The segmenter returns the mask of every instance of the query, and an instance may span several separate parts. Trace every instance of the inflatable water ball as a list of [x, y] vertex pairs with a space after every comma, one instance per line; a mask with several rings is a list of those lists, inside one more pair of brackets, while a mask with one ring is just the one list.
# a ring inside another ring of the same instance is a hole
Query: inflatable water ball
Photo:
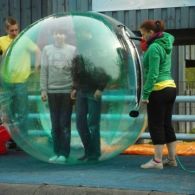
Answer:
[[145, 121], [145, 111], [140, 105], [140, 100], [142, 89], [142, 76], [137, 44], [138, 46], [139, 42], [134, 39], [135, 35], [125, 26], [119, 22], [105, 15], [92, 12], [85, 13], [66, 13], [51, 15], [36, 22], [24, 29], [12, 43], [2, 61], [1, 66], [2, 89], [1, 90], [1, 109], [7, 119], [4, 123], [8, 126], [11, 135], [19, 147], [32, 156], [42, 161], [60, 164], [77, 164], [103, 161], [111, 158], [121, 153], [129, 146], [135, 143], [144, 127]]

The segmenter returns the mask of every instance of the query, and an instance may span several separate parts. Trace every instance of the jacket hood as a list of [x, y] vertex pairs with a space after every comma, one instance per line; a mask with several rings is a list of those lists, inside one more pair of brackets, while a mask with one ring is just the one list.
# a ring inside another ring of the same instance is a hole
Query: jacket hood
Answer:
[[169, 53], [171, 52], [173, 47], [174, 38], [171, 34], [164, 32], [163, 31], [163, 35], [162, 37], [155, 40], [154, 42], [155, 42], [162, 46], [165, 50], [167, 54], [171, 54]]

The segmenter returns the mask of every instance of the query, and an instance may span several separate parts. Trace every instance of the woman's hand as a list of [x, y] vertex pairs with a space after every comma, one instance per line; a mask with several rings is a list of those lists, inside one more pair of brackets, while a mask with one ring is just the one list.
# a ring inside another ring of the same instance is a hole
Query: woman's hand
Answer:
[[143, 105], [144, 104], [148, 104], [149, 102], [149, 100], [142, 100]]
[[94, 94], [94, 98], [97, 100], [101, 97], [102, 93], [102, 91], [97, 89]]

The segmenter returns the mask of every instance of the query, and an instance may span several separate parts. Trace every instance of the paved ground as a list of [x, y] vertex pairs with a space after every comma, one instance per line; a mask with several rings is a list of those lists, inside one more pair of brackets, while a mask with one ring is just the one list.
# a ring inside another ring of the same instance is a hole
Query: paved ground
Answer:
[[[49, 164], [44, 162], [39, 161], [21, 151], [12, 151], [5, 155], [0, 156], [0, 195], [43, 195], [47, 194], [48, 195], [52, 194], [59, 195], [63, 194], [70, 195], [90, 194], [107, 195], [111, 194], [124, 195], [137, 194], [141, 195], [152, 194], [160, 195], [167, 194], [182, 194], [195, 195], [195, 173], [191, 173], [182, 169], [180, 166], [176, 168], [165, 168], [162, 170], [144, 170], [139, 168], [140, 164], [146, 161], [151, 157], [147, 156], [121, 155], [107, 161], [96, 164], [84, 165], [75, 165], [73, 166]], [[195, 156], [189, 157], [180, 157], [182, 164], [189, 170], [195, 170]]]

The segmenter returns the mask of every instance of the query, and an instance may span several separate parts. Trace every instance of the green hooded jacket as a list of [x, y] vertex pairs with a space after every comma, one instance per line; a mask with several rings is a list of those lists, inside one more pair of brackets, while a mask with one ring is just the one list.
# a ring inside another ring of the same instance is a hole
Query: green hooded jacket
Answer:
[[154, 86], [156, 83], [168, 80], [172, 80], [171, 71], [171, 57], [174, 39], [174, 38], [171, 34], [164, 32], [163, 31], [163, 36], [154, 40], [154, 41], [149, 47], [145, 53], [143, 57], [144, 73], [144, 83], [143, 96], [143, 100], [147, 100], [149, 98], [150, 94], [153, 90]]

